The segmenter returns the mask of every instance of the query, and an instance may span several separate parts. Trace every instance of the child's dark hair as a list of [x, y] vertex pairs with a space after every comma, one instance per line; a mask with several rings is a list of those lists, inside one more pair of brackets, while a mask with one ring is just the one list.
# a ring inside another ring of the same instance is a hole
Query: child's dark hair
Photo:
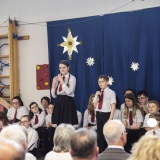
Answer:
[[21, 107], [22, 106], [24, 105], [22, 100], [21, 100], [20, 96], [16, 96], [12, 98], [12, 102], [15, 98], [16, 99], [19, 101]]
[[41, 104], [43, 100], [45, 100], [49, 103], [50, 102], [50, 98], [46, 96], [45, 96], [41, 98]]
[[149, 104], [153, 103], [154, 104], [159, 108], [159, 102], [155, 100], [151, 100], [150, 102], [149, 100]]
[[137, 94], [138, 96], [145, 95], [143, 96], [148, 97], [148, 93], [144, 90], [142, 90], [138, 92]]
[[36, 102], [30, 102], [32, 103], [28, 106], [30, 107], [29, 115], [31, 119], [33, 118], [34, 114], [31, 110], [31, 106], [34, 104], [36, 104], [37, 105], [39, 109], [39, 113], [43, 112], [42, 111], [42, 110], [38, 105]]
[[104, 79], [105, 81], [109, 81], [109, 77], [105, 75], [101, 75], [98, 77], [98, 81], [100, 79]]

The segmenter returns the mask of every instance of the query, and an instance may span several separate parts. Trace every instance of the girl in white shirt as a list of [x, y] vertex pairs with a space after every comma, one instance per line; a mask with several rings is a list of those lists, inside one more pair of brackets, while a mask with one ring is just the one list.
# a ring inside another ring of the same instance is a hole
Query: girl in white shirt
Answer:
[[44, 153], [47, 153], [49, 148], [47, 147], [49, 147], [48, 144], [48, 136], [47, 131], [45, 125], [45, 117], [46, 115], [44, 111], [42, 111], [42, 110], [38, 105], [36, 102], [32, 102], [30, 105], [30, 110], [29, 114], [31, 118], [31, 124], [32, 128], [34, 128], [38, 133], [40, 140], [40, 147], [43, 148], [44, 148]]
[[127, 143], [125, 147], [125, 150], [130, 153], [131, 147], [132, 149], [132, 144], [138, 140], [139, 138], [139, 133], [143, 120], [142, 112], [141, 111], [136, 100], [135, 96], [132, 94], [127, 94], [125, 97], [125, 106], [122, 112], [122, 121], [128, 132], [127, 139]]
[[84, 113], [83, 126], [84, 127], [86, 127], [90, 129], [96, 130], [97, 128], [96, 120], [95, 111], [94, 107], [93, 102], [95, 95], [96, 94], [91, 94], [89, 98], [88, 104], [87, 108]]
[[155, 113], [151, 113], [149, 117], [152, 118], [156, 119], [157, 123], [157, 125], [150, 130], [145, 133], [145, 135], [156, 135], [160, 137], [160, 113], [156, 112]]

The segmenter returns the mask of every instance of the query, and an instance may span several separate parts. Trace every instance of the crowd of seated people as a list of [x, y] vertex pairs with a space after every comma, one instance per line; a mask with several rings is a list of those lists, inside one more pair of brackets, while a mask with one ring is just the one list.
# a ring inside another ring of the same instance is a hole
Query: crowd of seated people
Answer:
[[[56, 151], [56, 145], [63, 145], [61, 144], [57, 144], [60, 140], [58, 136], [67, 138], [67, 136], [71, 137], [75, 132], [75, 130], [79, 131], [79, 129], [85, 128], [87, 130], [89, 129], [96, 133], [97, 129], [96, 116], [95, 108], [93, 102], [95, 94], [91, 94], [89, 98], [87, 107], [83, 115], [77, 109], [78, 124], [73, 126], [64, 124], [63, 125], [59, 125], [52, 123], [52, 115], [54, 108], [54, 104], [49, 101], [51, 100], [47, 97], [42, 97], [40, 106], [35, 102], [31, 102], [28, 108], [22, 104], [24, 103], [19, 96], [13, 97], [12, 102], [12, 107], [8, 109], [7, 115], [5, 112], [0, 112], [0, 132], [13, 125], [18, 125], [22, 126], [26, 129], [27, 135], [27, 139], [26, 137], [27, 144], [25, 148], [25, 152], [29, 153], [36, 157], [40, 154], [46, 155], [44, 160], [48, 160], [52, 158], [52, 155], [57, 156], [59, 152], [66, 152], [63, 150], [65, 146], [61, 146], [61, 151]], [[125, 144], [121, 147], [128, 153], [135, 152], [136, 149], [132, 146], [136, 143], [136, 145], [141, 137], [151, 135], [160, 137], [160, 123], [159, 102], [155, 100], [149, 100], [147, 92], [143, 91], [138, 92], [137, 98], [135, 92], [131, 89], [126, 89], [124, 96], [124, 103], [120, 106], [117, 99], [116, 108], [114, 114], [113, 119], [118, 120], [122, 123], [127, 134]], [[157, 120], [157, 125], [153, 127], [148, 126], [147, 122], [149, 118], [153, 118]], [[70, 152], [70, 144], [67, 149], [67, 156], [66, 159], [76, 159]], [[71, 133], [65, 135], [66, 131], [68, 126]], [[106, 140], [107, 144], [111, 141]], [[98, 155], [93, 158], [99, 158]], [[107, 135], [106, 136], [104, 132], [105, 140]], [[83, 120], [83, 126], [81, 124]], [[116, 124], [112, 126], [116, 127]], [[70, 142], [70, 137], [68, 141]], [[36, 152], [39, 150], [41, 152]], [[61, 130], [65, 130], [64, 132]]]

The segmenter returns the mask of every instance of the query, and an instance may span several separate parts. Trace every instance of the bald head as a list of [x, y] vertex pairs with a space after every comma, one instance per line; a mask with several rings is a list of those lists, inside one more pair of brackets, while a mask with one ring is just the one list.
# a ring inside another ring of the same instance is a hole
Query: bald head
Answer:
[[104, 126], [103, 129], [103, 133], [106, 140], [109, 145], [119, 145], [119, 144], [123, 146], [125, 145], [126, 141], [126, 137], [125, 128], [123, 124], [120, 120], [112, 120], [108, 121]]
[[24, 160], [25, 156], [25, 153], [23, 148], [17, 143], [13, 141], [9, 140], [2, 140], [4, 141], [0, 141], [0, 160]]

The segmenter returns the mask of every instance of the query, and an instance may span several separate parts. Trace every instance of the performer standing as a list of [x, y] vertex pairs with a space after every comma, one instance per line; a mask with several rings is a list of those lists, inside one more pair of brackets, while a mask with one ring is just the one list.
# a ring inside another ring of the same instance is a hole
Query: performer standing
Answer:
[[73, 125], [78, 124], [76, 108], [74, 98], [74, 93], [76, 85], [76, 78], [72, 75], [70, 74], [70, 70], [68, 61], [64, 60], [62, 60], [61, 62], [60, 60], [59, 66], [60, 74], [59, 74], [53, 78], [52, 86], [51, 91], [53, 98], [56, 98], [54, 110], [52, 116], [52, 123], [58, 125], [62, 123], [68, 123]]

